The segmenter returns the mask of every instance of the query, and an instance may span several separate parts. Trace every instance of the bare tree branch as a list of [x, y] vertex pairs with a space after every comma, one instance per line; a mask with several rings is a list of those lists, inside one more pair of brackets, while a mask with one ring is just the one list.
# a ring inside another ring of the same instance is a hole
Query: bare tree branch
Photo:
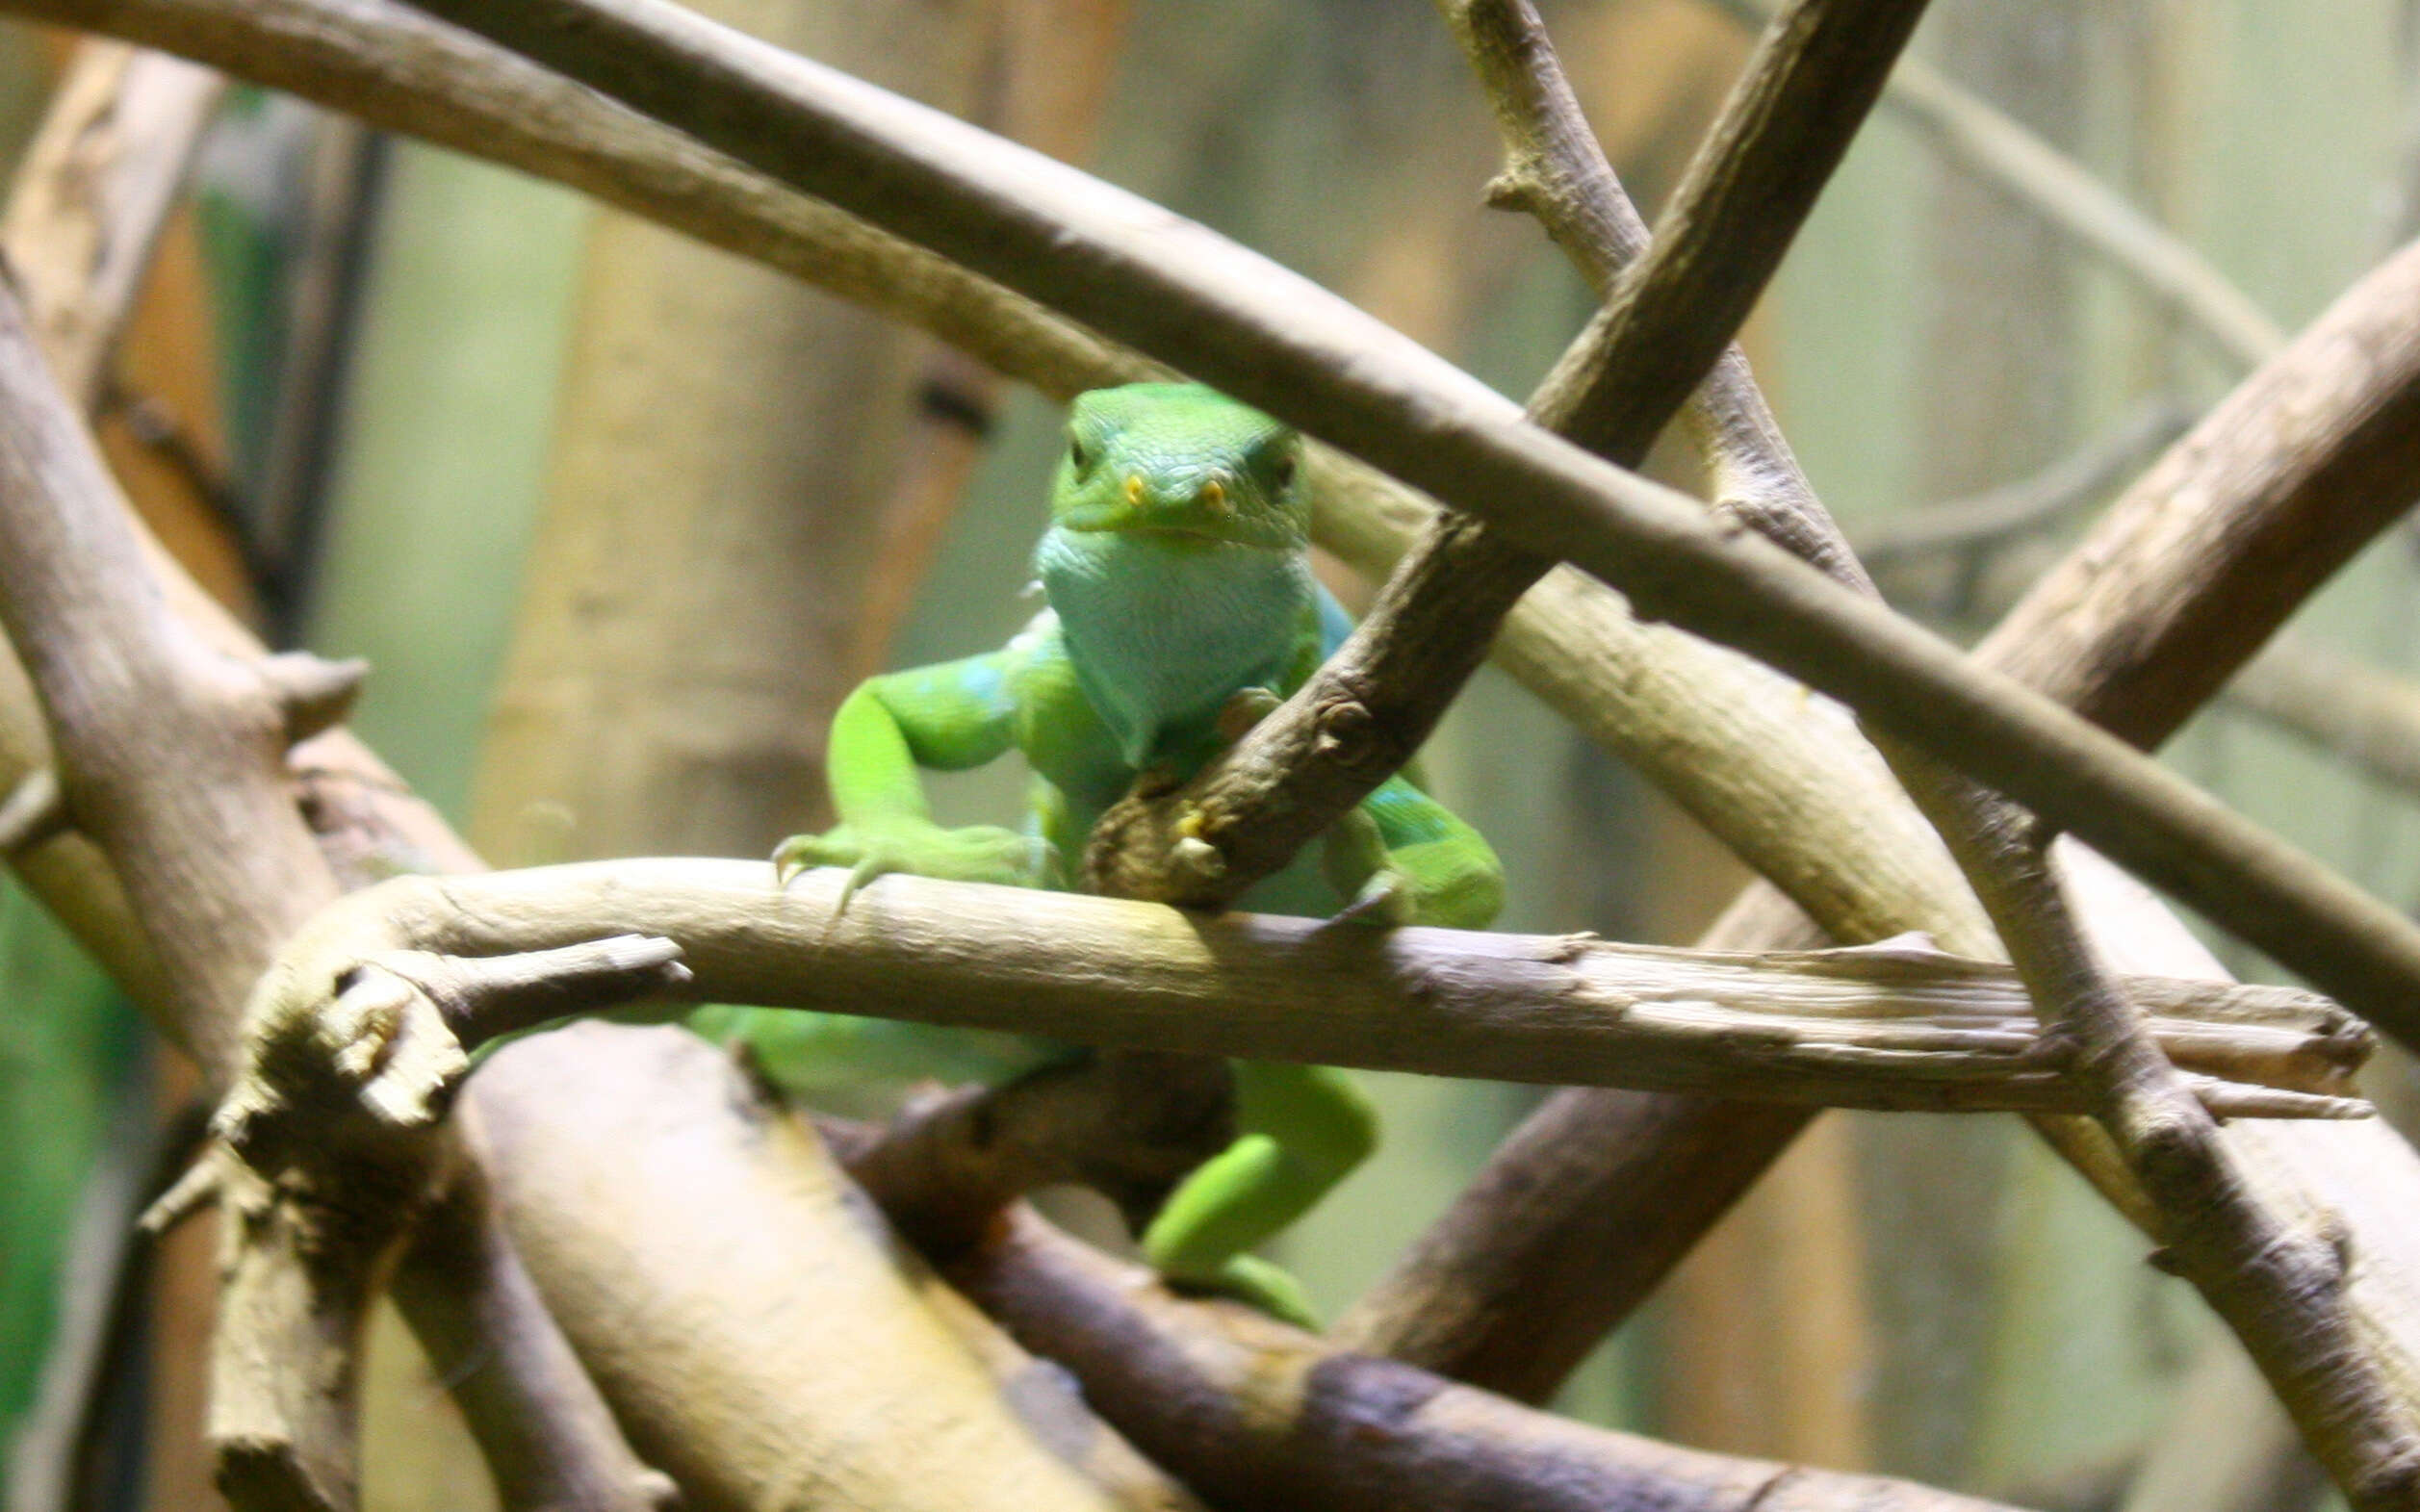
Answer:
[[[1023, 1031], [1077, 1043], [1529, 1081], [1598, 1080], [1748, 1096], [1921, 1108], [2081, 1108], [2043, 1054], [2012, 975], [1919, 946], [1764, 957], [1708, 955], [1611, 944], [1586, 936], [1532, 936], [1426, 929], [1379, 931], [1249, 913], [1198, 919], [1154, 906], [1080, 895], [884, 877], [839, 913], [842, 872], [811, 871], [779, 891], [759, 863], [663, 859], [588, 863], [451, 879], [403, 878], [350, 895], [296, 935], [263, 985], [252, 1013], [253, 1064], [298, 1087], [306, 1059], [349, 1060], [425, 1104], [460, 1073], [422, 1074], [443, 1059], [431, 1037], [448, 1034], [467, 1048], [581, 1009], [575, 1001], [448, 995], [441, 972], [509, 981], [511, 966], [612, 936], [677, 944], [684, 975], [646, 985], [679, 998], [856, 1012], [954, 1026]], [[2274, 1087], [2210, 1089], [2222, 1109], [2330, 1115], [2366, 1040], [2358, 1026], [2322, 998], [2274, 987], [2178, 996], [2157, 982], [2134, 986], [2164, 1012], [2166, 1038], [2197, 1068]], [[240, 1089], [229, 1109], [307, 1094]], [[600, 995], [631, 996], [628, 981]]]
[[[357, 113], [368, 120], [554, 179], [926, 327], [1057, 397], [1163, 371], [984, 279], [765, 178], [473, 36], [384, 0], [7, 0], [26, 13], [184, 49], [245, 76]], [[1558, 568], [1517, 607], [1496, 643], [1506, 668], [1591, 736], [1654, 779], [1738, 853], [1854, 940], [1898, 933], [1913, 910], [1947, 943], [1959, 927], [1921, 901], [1963, 887], [1945, 855], [1903, 805], [1887, 824], [1829, 801], [1840, 793], [1890, 790], [1891, 779], [1861, 742], [1805, 740], [1808, 718], [1829, 719], [1796, 685], [1736, 654], [1633, 618], [1618, 597], [1571, 567]], [[1320, 541], [1374, 577], [1384, 576], [1434, 521], [1435, 506], [1360, 464], [1314, 445], [1309, 463]], [[354, 743], [322, 768], [378, 766]], [[78, 907], [101, 891], [79, 878], [56, 894]], [[68, 865], [76, 849], [42, 852], [39, 863]], [[417, 856], [398, 856], [393, 869], [428, 869]], [[1876, 928], [1846, 929], [1840, 919], [1871, 916]], [[373, 787], [399, 792], [390, 778], [371, 777]]]
[[[2210, 344], [2246, 369], [2257, 367], [2285, 343], [2285, 333], [2201, 253], [2122, 197], [2107, 183], [1999, 110], [1957, 85], [1919, 57], [1909, 57], [1897, 68], [1883, 99], [1925, 131], [1943, 150], [2058, 228], [2178, 314]], [[1711, 0], [1715, 7], [1749, 28], [1763, 26], [1770, 10], [1762, 0]]]
[[[962, 1345], [996, 1375], [938, 1367], [931, 1348], [880, 1351], [851, 1375], [846, 1404], [816, 1395], [815, 1383], [831, 1378], [815, 1352], [814, 1308], [765, 1317], [734, 1346], [752, 1384], [727, 1391], [691, 1371], [671, 1411], [680, 1422], [674, 1437], [713, 1470], [702, 1484], [738, 1503], [786, 1495], [796, 1488], [792, 1466], [753, 1452], [767, 1442], [833, 1468], [862, 1488], [913, 1488], [954, 1509], [995, 1504], [1007, 1474], [1020, 1512], [1039, 1506], [1084, 1512], [1191, 1504], [1071, 1401], [1043, 1425], [1021, 1416], [1029, 1384], [1002, 1363], [1015, 1348], [956, 1303]], [[595, 1396], [585, 1375], [541, 1376], [566, 1358], [558, 1348], [535, 1346], [549, 1318], [520, 1310], [531, 1297], [514, 1286], [485, 1283], [475, 1325], [503, 1330], [496, 1341], [453, 1335], [444, 1310], [423, 1313], [424, 1343], [436, 1358], [476, 1363], [452, 1384], [475, 1414], [501, 1400], [568, 1409], [481, 1429], [490, 1449], [518, 1441], [529, 1458], [497, 1467], [506, 1492], [572, 1483], [619, 1487], [608, 1506], [648, 1507], [660, 1489], [617, 1439], [584, 1446], [579, 1438], [612, 1421], [576, 1402]], [[402, 870], [476, 868], [478, 860], [396, 777], [347, 732], [331, 730], [288, 754], [303, 810], [329, 859], [349, 886]], [[22, 875], [175, 1038], [190, 1040], [174, 993], [106, 858], [72, 831], [15, 857]], [[627, 1287], [651, 1275], [631, 1260], [631, 1239], [657, 1221], [654, 1214], [603, 1207], [579, 1195], [623, 1175], [620, 1155], [585, 1149], [555, 1168], [559, 1184], [547, 1191], [516, 1190], [515, 1220], [556, 1237], [575, 1231], [601, 1234], [589, 1271], [554, 1269], [546, 1279], [558, 1306], [622, 1320]], [[144, 555], [151, 587], [210, 649], [242, 664], [265, 653], [126, 518]], [[13, 657], [0, 657], [0, 776], [13, 782], [54, 765], [32, 690]], [[895, 1458], [849, 1437], [849, 1414], [893, 1399], [930, 1404], [962, 1431]], [[749, 1220], [778, 1223], [818, 1254], [875, 1247], [861, 1220], [803, 1210], [794, 1186], [759, 1192]], [[547, 1095], [604, 1095], [576, 1047], [551, 1043], [530, 1056], [548, 1063]], [[681, 1280], [728, 1297], [756, 1286], [720, 1253], [693, 1259]], [[492, 1263], [478, 1254], [446, 1253], [440, 1224], [425, 1252], [403, 1260], [475, 1277]], [[516, 1115], [515, 1100], [491, 1080], [473, 1085], [472, 1108], [498, 1119]], [[632, 1412], [660, 1376], [647, 1370], [617, 1381], [616, 1413]], [[1076, 1477], [1056, 1476], [1042, 1437], [1082, 1442]], [[215, 1161], [193, 1190], [215, 1195], [222, 1173]], [[890, 1337], [911, 1340], [924, 1324], [899, 1318]], [[678, 1107], [679, 1093], [656, 1089], [655, 1101]]]
[[910, 1103], [850, 1166], [859, 1182], [880, 1190], [885, 1211], [906, 1238], [931, 1258], [954, 1254], [980, 1241], [1007, 1207], [1028, 1193], [1061, 1183], [1087, 1186], [1118, 1206], [1131, 1232], [1141, 1233], [1182, 1180], [1232, 1144], [1237, 1135], [1232, 1075], [1207, 1079], [1165, 1052], [1124, 1051], [1050, 1065], [996, 1087], [973, 1084]]
[[1906, 559], [1952, 556], [1986, 550], [2044, 526], [2083, 505], [2097, 500], [2137, 474], [2190, 427], [2195, 416], [2174, 400], [2155, 399], [2143, 404], [2104, 433], [2033, 475], [1973, 496], [1861, 523], [1848, 528], [1848, 537], [1861, 561], [1878, 576]]
[[2420, 794], [2420, 689], [2409, 679], [2344, 655], [2307, 637], [2289, 633], [2273, 638], [2227, 684], [2222, 695], [2226, 703], [2296, 733], [2343, 757], [2373, 778], [2411, 794]]
[[[334, 898], [337, 884], [294, 808], [285, 767], [293, 737], [332, 718], [359, 674], [286, 658], [232, 660], [194, 639], [145, 588], [150, 569], [116, 494], [10, 306], [0, 307], [0, 538], [7, 541], [0, 609], [51, 716], [61, 787], [78, 828], [111, 856], [190, 1039], [214, 1055], [205, 1064], [222, 1080], [230, 1075], [235, 1016], [266, 952], [304, 910]], [[347, 1505], [350, 1498], [350, 1346], [384, 1253], [451, 1168], [441, 1143], [378, 1180], [357, 1169], [293, 1182], [279, 1193], [227, 1171], [220, 1190], [248, 1219], [233, 1227], [229, 1290], [214, 1363], [213, 1423], [225, 1486], [240, 1503]], [[575, 1431], [555, 1447], [569, 1459], [621, 1453], [618, 1438], [589, 1442]], [[350, 1212], [325, 1196], [332, 1185], [366, 1206]], [[558, 1424], [538, 1421], [517, 1431], [548, 1434]]]
[[[505, 1231], [481, 1159], [466, 1162], [403, 1252], [392, 1282], [393, 1296], [416, 1335], [429, 1346], [435, 1373], [449, 1382], [497, 1483], [499, 1499], [505, 1508], [560, 1509], [619, 1507], [669, 1512], [681, 1502], [671, 1479], [638, 1461], [552, 1318]], [[465, 1109], [468, 1146], [482, 1149], [476, 1118]]]
[[[2409, 507], [2420, 485], [2420, 243], [2407, 246], [2354, 285], [2275, 359], [2235, 389], [2111, 507], [2074, 551], [1994, 631], [1977, 654], [2141, 745], [2156, 745], [2253, 655], [2277, 624], [2351, 555]], [[2196, 647], [2190, 669], [2167, 656], [2167, 647]], [[2115, 558], [2140, 563], [2146, 571], [2113, 574], [2102, 565]]]
[[[1638, 1512], [1678, 1505], [1746, 1512], [1986, 1512], [1988, 1504], [1909, 1484], [1695, 1453], [1535, 1413], [1398, 1365], [1353, 1357], [1230, 1303], [1181, 1303], [1134, 1268], [1107, 1260], [1019, 1210], [970, 1247], [939, 1257], [945, 1275], [1059, 1369], [1039, 1371], [1019, 1394], [1029, 1413], [1068, 1412], [1068, 1373], [1140, 1448], [1220, 1506], [1444, 1512], [1480, 1507]], [[553, 1103], [537, 1043], [509, 1046], [481, 1074], [507, 1083], [526, 1114], [494, 1136], [506, 1193], [550, 1180], [576, 1151], [602, 1148], [632, 1152], [624, 1186], [672, 1217], [637, 1235], [639, 1269], [665, 1288], [657, 1305], [620, 1316], [596, 1348], [607, 1378], [675, 1360], [715, 1377], [749, 1373], [747, 1351], [683, 1311], [682, 1258], [738, 1249], [775, 1274], [793, 1273], [802, 1257], [794, 1223], [762, 1223], [763, 1196], [805, 1187], [815, 1203], [862, 1209], [863, 1195], [835, 1173], [800, 1131], [708, 1047], [679, 1033], [584, 1025], [573, 1031], [618, 1095]], [[830, 1359], [901, 1345], [883, 1336], [883, 1308], [820, 1307]], [[845, 1260], [819, 1268], [820, 1296], [861, 1296], [902, 1284], [934, 1290], [920, 1265], [892, 1263], [897, 1274], [870, 1274]], [[583, 1237], [566, 1232], [528, 1246], [541, 1272], [573, 1258]], [[830, 1467], [786, 1464], [794, 1496], [833, 1493]], [[1103, 1433], [1069, 1423], [1064, 1451], [1099, 1457]], [[888, 1428], [904, 1435], [943, 1430], [914, 1403]], [[779, 1445], [746, 1442], [747, 1470], [782, 1464]], [[864, 1131], [839, 1130], [840, 1151], [863, 1170]], [[681, 1464], [684, 1480], [713, 1482], [727, 1467]], [[777, 1313], [797, 1305], [778, 1286], [760, 1305]], [[659, 1390], [641, 1411], [660, 1416], [669, 1394]], [[844, 1394], [845, 1378], [819, 1390]]]
[[[107, 393], [107, 362], [222, 86], [216, 75], [173, 59], [93, 40], [83, 46], [0, 219], [0, 234], [45, 355], [64, 369], [88, 410]], [[634, 1486], [647, 1503], [643, 1474], [533, 1295], [490, 1285], [470, 1314], [423, 1307], [432, 1345], [493, 1355], [493, 1365], [461, 1381], [470, 1401], [474, 1429], [505, 1456], [496, 1466], [508, 1506], [548, 1506], [564, 1484], [581, 1487], [594, 1505], [614, 1505]], [[358, 692], [364, 668], [295, 653], [262, 657], [221, 618], [207, 623], [225, 631], [219, 648], [254, 664], [285, 747], [311, 740], [342, 720]], [[14, 859], [53, 838], [65, 823], [56, 773], [45, 765], [25, 776], [11, 798], [24, 828], [11, 851]], [[444, 1250], [448, 1239], [478, 1233], [457, 1221], [406, 1257], [407, 1272], [457, 1268], [485, 1278], [501, 1264], [492, 1254], [464, 1269]], [[308, 1446], [341, 1475], [348, 1448]], [[510, 1339], [444, 1332], [470, 1325], [506, 1327]], [[173, 1015], [167, 1026], [190, 1043], [195, 1021], [190, 1013]], [[272, 804], [289, 803], [281, 781], [267, 783]], [[238, 1263], [257, 1274], [259, 1254], [245, 1252]], [[123, 509], [119, 500], [100, 500], [100, 517]], [[353, 1316], [350, 1298], [335, 1300], [338, 1318]], [[131, 977], [140, 991], [152, 965], [147, 963]], [[140, 599], [139, 577], [117, 588]], [[149, 550], [138, 532], [136, 553]]]
[[[208, 652], [172, 622], [157, 598], [141, 591], [148, 571], [92, 445], [48, 377], [12, 297], [0, 303], [0, 615], [40, 695], [53, 730], [62, 791], [77, 828], [110, 854], [206, 1065], [222, 1081], [232, 1073], [235, 1018], [250, 984], [283, 936], [338, 890], [285, 790], [286, 714], [260, 664], [234, 662]], [[314, 1336], [296, 1366], [232, 1349], [214, 1356], [212, 1429], [231, 1497], [342, 1506], [351, 1499], [348, 1355]], [[324, 1296], [257, 1285], [305, 1269], [289, 1260], [235, 1268], [221, 1337], [275, 1339], [347, 1325], [339, 1283]], [[357, 1268], [364, 1288], [375, 1259], [329, 1232], [327, 1253], [335, 1269]], [[268, 1224], [271, 1207], [263, 1192], [247, 1208]]]
[[[1891, 737], [1876, 742], [1958, 859], [2008, 950], [2044, 1021], [2076, 1040], [2095, 1094], [2093, 1111], [2142, 1189], [2152, 1233], [2166, 1243], [2175, 1270], [2191, 1279], [2249, 1347], [2321, 1459], [2358, 1508], [2403, 1506], [2420, 1488], [2420, 1415], [2390, 1384], [2383, 1358], [2359, 1334], [2343, 1287], [2346, 1266], [2323, 1227], [2276, 1210], [2247, 1185], [2243, 1169], [2145, 1030], [2136, 1005], [2097, 961], [2048, 859], [2049, 833], [2021, 810]], [[1792, 517], [1779, 542], [1819, 542], [1812, 556], [1853, 591], [1874, 591], [1820, 503], [1802, 486], [1775, 506]], [[1765, 471], [1794, 472], [1785, 451]], [[1621, 193], [1608, 172], [1601, 192]], [[1552, 67], [1540, 37], [1541, 64]]]

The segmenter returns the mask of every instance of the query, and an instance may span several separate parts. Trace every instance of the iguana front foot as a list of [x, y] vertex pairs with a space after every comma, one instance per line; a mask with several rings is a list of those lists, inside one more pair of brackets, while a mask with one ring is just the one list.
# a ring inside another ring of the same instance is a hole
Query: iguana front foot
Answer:
[[945, 881], [974, 882], [1016, 886], [1040, 886], [1049, 882], [1046, 849], [1040, 839], [999, 827], [978, 826], [946, 829], [918, 820], [880, 825], [842, 825], [820, 834], [797, 834], [786, 839], [772, 853], [778, 884], [785, 887], [800, 872], [815, 866], [845, 865], [851, 869], [835, 911], [844, 911], [859, 889], [882, 875], [900, 873]]

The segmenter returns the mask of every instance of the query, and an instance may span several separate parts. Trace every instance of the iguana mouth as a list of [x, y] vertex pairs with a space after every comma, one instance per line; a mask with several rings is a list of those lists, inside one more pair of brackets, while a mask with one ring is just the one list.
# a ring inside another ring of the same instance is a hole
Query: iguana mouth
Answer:
[[1071, 514], [1058, 522], [1065, 528], [1080, 534], [1111, 535], [1189, 545], [1225, 545], [1266, 550], [1286, 550], [1291, 544], [1261, 539], [1247, 523], [1226, 519], [1205, 520], [1169, 517], [1150, 513], [1123, 513], [1114, 518], [1092, 521]]

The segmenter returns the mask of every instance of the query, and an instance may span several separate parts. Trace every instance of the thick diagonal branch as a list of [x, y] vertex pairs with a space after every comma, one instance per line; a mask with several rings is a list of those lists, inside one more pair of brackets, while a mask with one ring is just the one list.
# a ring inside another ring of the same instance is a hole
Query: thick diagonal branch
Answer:
[[[1643, 258], [1618, 269], [1609, 258], [1595, 268], [1608, 291], [1606, 305], [1530, 400], [1532, 419], [1622, 466], [1635, 466], [1712, 365], [1725, 359], [1703, 414], [1736, 392], [1744, 373], [1730, 342], [1863, 118], [1922, 8], [1918, 4], [1793, 6], [1771, 27], [1676, 194], [1664, 230]], [[1099, 891], [1220, 907], [1285, 863], [1410, 757], [1483, 657], [1505, 615], [1554, 563], [1469, 518], [1444, 516], [1399, 567], [1363, 624], [1304, 687], [1178, 790], [1136, 795], [1107, 813], [1094, 832], [1087, 865]], [[1634, 214], [1599, 229], [1635, 250], [1647, 240]]]

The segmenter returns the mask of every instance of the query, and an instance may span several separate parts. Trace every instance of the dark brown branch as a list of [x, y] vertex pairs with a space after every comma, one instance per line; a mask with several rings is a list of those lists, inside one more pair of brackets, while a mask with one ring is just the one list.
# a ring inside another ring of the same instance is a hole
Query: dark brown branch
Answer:
[[943, 1268], [946, 1275], [1027, 1345], [1073, 1371], [1091, 1399], [1142, 1449], [1223, 1506], [1346, 1512], [1641, 1512], [1674, 1506], [1736, 1512], [1985, 1512], [1991, 1504], [1906, 1482], [1704, 1454], [1537, 1413], [1397, 1362], [1357, 1355], [1232, 1304], [1185, 1301], [1019, 1210], [994, 1238]]
[[1083, 1184], [1114, 1202], [1138, 1235], [1179, 1182], [1236, 1138], [1230, 1076], [1205, 1082], [1195, 1065], [1167, 1064], [1181, 1059], [1148, 1051], [1131, 1051], [1048, 1067], [998, 1087], [969, 1086], [910, 1105], [850, 1166], [854, 1177], [880, 1191], [886, 1212], [906, 1237], [929, 1256], [951, 1256], [977, 1242], [1004, 1209], [1027, 1193], [1058, 1184]]

